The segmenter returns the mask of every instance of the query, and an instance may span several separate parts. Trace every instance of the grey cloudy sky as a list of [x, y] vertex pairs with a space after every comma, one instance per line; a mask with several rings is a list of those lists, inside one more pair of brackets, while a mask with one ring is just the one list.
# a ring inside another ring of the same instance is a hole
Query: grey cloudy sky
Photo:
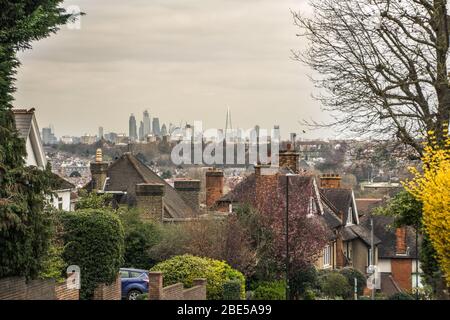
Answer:
[[[128, 116], [134, 112], [140, 121], [144, 109], [148, 109], [152, 117], [157, 115], [163, 123], [186, 121], [202, 120], [205, 128], [223, 128], [225, 124], [226, 108], [231, 108], [234, 127], [249, 128], [258, 123], [264, 129], [279, 123], [284, 137], [290, 132], [302, 130], [297, 121], [304, 119], [328, 120], [327, 115], [321, 111], [318, 103], [311, 98], [313, 88], [307, 76], [312, 72], [300, 63], [291, 59], [291, 49], [305, 49], [306, 40], [295, 36], [299, 30], [294, 26], [290, 10], [308, 11], [307, 0], [74, 0], [65, 2], [65, 6], [77, 5], [88, 15], [81, 17], [81, 30], [69, 30], [66, 26], [57, 34], [34, 45], [34, 49], [20, 54], [23, 65], [18, 75], [16, 107], [36, 107], [40, 127], [53, 124], [57, 135], [80, 135], [86, 133], [96, 134], [98, 126], [103, 126], [106, 132], [128, 132]], [[332, 130], [309, 132], [305, 137], [334, 136]]]

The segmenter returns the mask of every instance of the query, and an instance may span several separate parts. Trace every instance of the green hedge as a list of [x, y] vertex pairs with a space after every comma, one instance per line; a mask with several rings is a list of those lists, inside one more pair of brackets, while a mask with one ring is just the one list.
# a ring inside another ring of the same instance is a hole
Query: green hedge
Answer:
[[173, 257], [154, 266], [150, 271], [160, 271], [164, 273], [164, 286], [182, 282], [186, 288], [193, 287], [193, 280], [197, 278], [207, 278], [207, 298], [210, 300], [224, 300], [224, 284], [230, 280], [238, 280], [240, 283], [240, 290], [241, 298], [245, 300], [245, 278], [242, 273], [234, 269], [225, 262], [211, 259], [198, 257], [190, 255], [183, 255]]
[[78, 265], [81, 270], [81, 282], [80, 299], [90, 299], [96, 286], [103, 283], [110, 284], [114, 282], [123, 263], [124, 243], [124, 232], [121, 223], [115, 214], [105, 210], [95, 209], [63, 213], [61, 216], [61, 221], [64, 229], [63, 238], [65, 246], [64, 245], [63, 257], [67, 265]]
[[254, 291], [252, 299], [255, 300], [285, 300], [286, 296], [286, 287], [284, 281], [274, 281], [272, 282], [260, 282]]
[[234, 279], [228, 281], [224, 283], [223, 288], [223, 299], [226, 300], [241, 300], [241, 284], [240, 280], [236, 279]]
[[339, 298], [345, 299], [349, 297], [352, 293], [352, 288], [348, 282], [345, 276], [336, 271], [328, 271], [322, 270], [319, 277], [320, 289], [322, 293], [325, 297], [334, 299]]
[[[351, 288], [353, 288], [352, 293], [354, 293], [354, 280], [356, 277], [357, 281], [357, 290], [358, 296], [364, 295], [363, 294], [364, 288], [366, 285], [367, 280], [364, 274], [362, 274], [359, 270], [352, 268], [344, 268], [339, 271], [340, 275], [341, 274], [346, 278]], [[351, 294], [347, 297], [343, 297], [346, 298], [352, 298], [354, 294]]]
[[388, 297], [388, 300], [415, 300], [414, 297], [407, 293], [402, 292], [398, 292]]

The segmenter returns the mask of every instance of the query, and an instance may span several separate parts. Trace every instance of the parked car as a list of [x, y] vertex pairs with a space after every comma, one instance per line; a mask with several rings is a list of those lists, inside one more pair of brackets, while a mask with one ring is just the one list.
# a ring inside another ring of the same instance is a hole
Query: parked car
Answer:
[[149, 280], [148, 275], [148, 271], [144, 270], [128, 268], [120, 268], [121, 284], [121, 291], [122, 299], [132, 300], [136, 300], [139, 295], [146, 293], [148, 293], [148, 286]]

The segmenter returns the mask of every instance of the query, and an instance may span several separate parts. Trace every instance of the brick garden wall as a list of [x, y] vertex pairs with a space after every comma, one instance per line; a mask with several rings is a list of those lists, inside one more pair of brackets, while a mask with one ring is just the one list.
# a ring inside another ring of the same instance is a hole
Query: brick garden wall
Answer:
[[167, 287], [162, 288], [163, 293], [162, 296], [162, 300], [183, 300], [184, 294], [183, 296], [184, 287], [182, 283], [178, 283]]
[[93, 301], [94, 300], [121, 300], [121, 281], [120, 276], [117, 276], [115, 281], [111, 284], [110, 285], [102, 284], [98, 286], [97, 287], [94, 291]]
[[79, 290], [77, 289], [67, 289], [66, 283], [62, 283], [55, 286], [56, 298], [58, 300], [79, 300]]
[[26, 281], [24, 277], [11, 277], [0, 279], [0, 300], [78, 300], [79, 296], [79, 290], [70, 290], [66, 288], [66, 284], [56, 284], [53, 279], [37, 280]]
[[149, 300], [206, 300], [206, 279], [194, 279], [192, 288], [184, 289], [183, 283], [178, 283], [167, 287], [163, 287], [163, 274], [160, 272], [149, 272]]

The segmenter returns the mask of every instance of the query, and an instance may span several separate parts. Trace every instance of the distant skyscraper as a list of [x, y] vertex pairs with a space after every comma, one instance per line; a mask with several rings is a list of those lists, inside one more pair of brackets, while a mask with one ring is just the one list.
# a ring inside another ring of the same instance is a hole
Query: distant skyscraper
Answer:
[[137, 134], [137, 130], [136, 119], [134, 115], [135, 114], [131, 114], [129, 120], [129, 137], [131, 141], [135, 141], [138, 139]]
[[153, 118], [153, 124], [152, 122], [153, 130], [153, 134], [156, 136], [160, 136], [161, 134], [160, 126], [159, 122], [159, 118]]
[[139, 139], [140, 141], [144, 141], [145, 140], [144, 131], [144, 122], [142, 121], [140, 121], [139, 132]]
[[102, 126], [100, 126], [98, 130], [98, 138], [99, 140], [103, 139], [104, 135], [104, 130]]
[[161, 135], [164, 136], [168, 135], [167, 128], [165, 124], [163, 124], [161, 128]]
[[47, 145], [50, 144], [54, 144], [58, 141], [57, 140], [54, 134], [51, 126], [47, 127], [49, 128], [43, 128], [42, 131], [42, 142]]
[[152, 133], [151, 128], [151, 122], [149, 113], [146, 109], [143, 114], [143, 132], [144, 138], [148, 135]]

